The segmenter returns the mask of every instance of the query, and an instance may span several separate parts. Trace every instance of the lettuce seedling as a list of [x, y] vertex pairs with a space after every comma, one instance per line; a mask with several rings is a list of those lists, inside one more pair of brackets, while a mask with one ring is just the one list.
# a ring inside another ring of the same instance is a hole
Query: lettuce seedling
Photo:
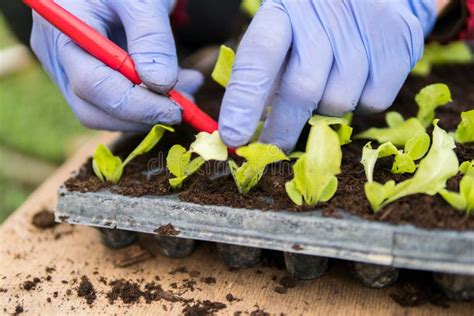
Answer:
[[454, 139], [445, 131], [437, 126], [437, 121], [435, 119], [432, 145], [426, 157], [422, 159], [416, 172], [413, 177], [397, 184], [392, 180], [384, 184], [377, 183], [371, 179], [365, 185], [365, 193], [375, 213], [388, 204], [403, 197], [415, 194], [427, 194], [432, 195], [436, 194], [445, 188], [447, 180], [457, 173], [459, 165], [457, 157], [454, 151], [455, 146]]
[[386, 157], [394, 155], [395, 157], [391, 172], [396, 174], [407, 173], [412, 173], [416, 171], [417, 166], [415, 161], [424, 157], [428, 150], [430, 145], [430, 138], [428, 134], [424, 133], [412, 138], [406, 142], [404, 150], [398, 150], [396, 146], [389, 142], [382, 144], [376, 149], [372, 149], [371, 142], [367, 143], [363, 149], [363, 153], [361, 162], [364, 166], [366, 176], [369, 182], [373, 182], [373, 173], [376, 161], [380, 158]]
[[234, 63], [235, 55], [234, 51], [230, 48], [224, 45], [221, 45], [219, 55], [215, 66], [211, 75], [212, 79], [224, 87], [227, 87], [232, 73], [232, 68]]
[[286, 183], [285, 188], [288, 195], [293, 202], [298, 205], [302, 205], [303, 201], [308, 205], [313, 207], [319, 202], [325, 202], [331, 199], [337, 191], [338, 181], [336, 177], [341, 171], [342, 153], [341, 149], [340, 136], [331, 128], [325, 120], [314, 121], [308, 139], [305, 153], [301, 155], [293, 166], [294, 176], [292, 180]]
[[123, 171], [123, 166], [122, 161], [120, 157], [114, 156], [108, 148], [105, 145], [101, 144], [97, 147], [93, 157], [92, 166], [93, 170], [96, 175], [102, 182], [107, 181], [115, 184], [119, 181], [122, 175]]
[[462, 112], [461, 115], [461, 123], [458, 125], [455, 136], [457, 142], [463, 144], [463, 143], [474, 142], [474, 110], [469, 110], [471, 111]]
[[92, 164], [94, 172], [101, 181], [108, 181], [115, 184], [119, 181], [122, 175], [124, 167], [131, 161], [138, 156], [149, 152], [159, 141], [162, 137], [165, 131], [175, 132], [173, 128], [168, 126], [158, 124], [154, 126], [137, 147], [129, 155], [123, 163], [120, 157], [114, 156], [106, 146], [101, 144], [97, 148], [94, 154]]
[[436, 42], [426, 45], [422, 59], [417, 64], [412, 71], [413, 74], [421, 76], [426, 76], [430, 74], [433, 65], [454, 64], [467, 64], [473, 62], [473, 55], [467, 43], [460, 41], [458, 42], [454, 42], [447, 45], [441, 45]]
[[254, 17], [260, 7], [262, 1], [260, 0], [243, 0], [240, 7], [243, 12], [247, 13], [250, 17]]
[[385, 128], [371, 128], [355, 136], [356, 139], [370, 139], [375, 140], [380, 143], [390, 142], [394, 145], [400, 147], [405, 145], [408, 141], [414, 137], [417, 137], [425, 133], [425, 129], [418, 119], [412, 118], [405, 120], [399, 113], [393, 112], [387, 113], [385, 118], [386, 122], [389, 127]]
[[470, 215], [474, 210], [474, 160], [462, 163], [459, 169], [464, 175], [459, 184], [459, 193], [445, 190], [440, 191], [440, 195], [454, 208], [461, 211], [465, 211]]
[[421, 89], [419, 93], [416, 95], [415, 100], [419, 108], [417, 118], [426, 129], [430, 125], [435, 117], [435, 111], [438, 107], [443, 106], [452, 101], [451, 97], [451, 93], [448, 86], [444, 84], [432, 84]]
[[355, 136], [356, 139], [369, 139], [376, 140], [380, 143], [390, 142], [398, 147], [404, 146], [408, 140], [424, 133], [426, 129], [433, 120], [435, 115], [435, 111], [438, 107], [446, 104], [451, 101], [451, 94], [449, 88], [443, 84], [435, 84], [424, 87], [417, 95], [415, 99], [418, 105], [419, 110], [416, 118], [410, 118], [405, 120], [402, 115], [396, 112], [390, 112], [386, 114], [385, 120], [388, 126], [387, 128], [371, 128]]
[[[196, 139], [190, 146], [189, 152], [182, 145], [176, 145], [172, 146], [167, 155], [167, 169], [176, 177], [169, 179], [169, 182], [172, 188], [177, 189], [181, 188], [182, 184], [189, 176], [193, 174], [207, 161], [214, 160], [223, 161], [227, 160], [227, 148], [220, 138], [218, 131], [216, 131], [211, 134], [205, 132], [201, 132], [196, 135]], [[198, 154], [198, 156], [191, 160], [192, 153]]]
[[247, 194], [253, 187], [257, 185], [263, 174], [267, 165], [283, 160], [288, 160], [288, 157], [277, 146], [270, 144], [265, 144], [256, 142], [239, 148], [236, 150], [236, 154], [246, 160], [240, 167], [232, 160], [229, 161], [229, 167], [234, 180], [240, 193], [243, 194]]
[[335, 117], [329, 117], [325, 116], [315, 115], [310, 119], [308, 123], [313, 126], [320, 122], [324, 122], [330, 126], [335, 125], [337, 133], [339, 137], [340, 143], [341, 145], [345, 145], [350, 143], [353, 129], [350, 125], [352, 120], [352, 113], [350, 113], [341, 118]]

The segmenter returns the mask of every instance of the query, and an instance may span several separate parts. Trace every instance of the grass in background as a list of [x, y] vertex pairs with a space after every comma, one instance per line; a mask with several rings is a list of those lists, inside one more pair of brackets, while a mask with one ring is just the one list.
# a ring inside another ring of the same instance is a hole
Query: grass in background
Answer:
[[[0, 79], [0, 146], [40, 159], [59, 164], [64, 160], [72, 142], [79, 136], [87, 132], [76, 119], [52, 81], [48, 77], [38, 63], [34, 63], [32, 66], [17, 74]], [[26, 188], [20, 183], [14, 179], [7, 179], [0, 173], [0, 223], [15, 209], [23, 202], [33, 188]], [[0, 49], [18, 44], [9, 31], [4, 19], [0, 13]]]
[[27, 154], [58, 163], [64, 160], [68, 144], [78, 135], [83, 134], [85, 130], [76, 119], [55, 86], [39, 66], [35, 65], [18, 74], [0, 80], [0, 144]]

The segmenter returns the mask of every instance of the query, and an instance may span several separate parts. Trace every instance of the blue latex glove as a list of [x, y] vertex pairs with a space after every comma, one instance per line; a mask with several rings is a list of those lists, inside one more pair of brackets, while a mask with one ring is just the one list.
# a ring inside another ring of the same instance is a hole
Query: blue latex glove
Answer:
[[155, 1], [151, 0], [133, 1], [101, 0], [58, 0], [56, 2], [122, 47], [127, 49], [136, 64], [137, 72], [144, 83], [150, 90], [133, 84], [121, 74], [106, 66], [74, 44], [70, 39], [58, 31], [38, 15], [33, 15], [34, 21], [31, 42], [31, 46], [45, 68], [55, 80], [70, 106], [82, 124], [90, 128], [112, 130], [135, 131], [147, 130], [152, 125], [157, 123], [172, 124], [180, 123], [181, 117], [181, 109], [169, 99], [151, 91], [165, 93], [175, 86], [179, 78], [176, 88], [186, 93], [194, 93], [204, 81], [202, 75], [195, 71], [187, 70], [179, 71], [175, 45], [169, 21], [168, 13], [173, 1], [167, 0]]
[[268, 104], [272, 104], [272, 110], [264, 126], [260, 141], [275, 144], [287, 151], [294, 146], [305, 124], [315, 110], [323, 115], [340, 116], [354, 110], [367, 113], [383, 111], [391, 105], [410, 71], [422, 54], [425, 34], [429, 33], [435, 21], [436, 13], [434, 0], [266, 0], [262, 5], [244, 36], [238, 49], [231, 79], [224, 97], [219, 121], [221, 136], [227, 145], [236, 147], [246, 144], [252, 136]]

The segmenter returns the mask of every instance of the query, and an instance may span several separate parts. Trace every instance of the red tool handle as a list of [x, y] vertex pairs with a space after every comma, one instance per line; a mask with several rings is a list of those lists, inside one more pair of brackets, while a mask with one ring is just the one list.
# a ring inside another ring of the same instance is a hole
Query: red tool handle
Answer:
[[[79, 46], [86, 51], [111, 68], [121, 73], [135, 84], [141, 84], [142, 81], [136, 71], [134, 63], [132, 59], [127, 52], [91, 27], [51, 0], [23, 0], [23, 2], [35, 11], [50, 23], [74, 41]], [[168, 96], [183, 108], [182, 116], [184, 122], [199, 131], [204, 131], [210, 133], [218, 129], [218, 124], [195, 104], [176, 90], [171, 90]]]

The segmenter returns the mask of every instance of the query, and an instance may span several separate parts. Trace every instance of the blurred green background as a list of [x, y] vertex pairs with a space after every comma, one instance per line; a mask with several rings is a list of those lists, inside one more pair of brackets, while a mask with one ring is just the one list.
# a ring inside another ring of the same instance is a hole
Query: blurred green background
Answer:
[[[33, 58], [24, 68], [13, 74], [0, 77], [0, 224], [4, 221], [7, 216], [19, 206], [34, 189], [38, 185], [73, 151], [89, 132], [79, 124], [65, 102], [58, 90], [38, 63]], [[8, 27], [3, 16], [0, 13], [0, 52], [18, 44]]]

